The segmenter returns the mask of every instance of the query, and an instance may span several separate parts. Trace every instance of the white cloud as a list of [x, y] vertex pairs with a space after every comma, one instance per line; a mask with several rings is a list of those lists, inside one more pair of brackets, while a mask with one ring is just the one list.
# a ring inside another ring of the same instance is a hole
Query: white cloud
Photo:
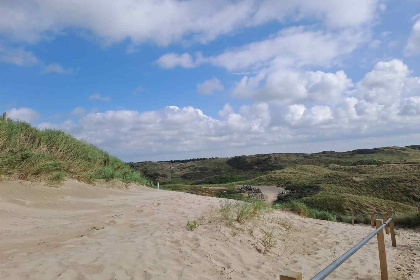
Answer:
[[196, 66], [197, 65], [190, 54], [186, 53], [179, 55], [175, 53], [169, 53], [162, 56], [157, 60], [157, 64], [161, 67], [166, 69], [170, 69], [175, 67], [178, 66], [185, 68], [191, 68]]
[[43, 74], [53, 73], [62, 74], [69, 74], [73, 73], [73, 71], [72, 69], [68, 69], [62, 68], [64, 67], [59, 64], [55, 63], [51, 63], [53, 64], [50, 64], [43, 66], [43, 68], [41, 72]]
[[231, 71], [248, 69], [249, 68], [260, 68], [270, 66], [282, 67], [289, 66], [297, 67], [304, 66], [328, 66], [336, 64], [340, 61], [339, 58], [352, 52], [362, 44], [368, 40], [369, 34], [357, 30], [353, 31], [348, 30], [337, 32], [329, 32], [313, 30], [303, 27], [291, 27], [282, 30], [272, 38], [247, 44], [241, 47], [229, 49], [217, 56], [202, 58], [200, 63], [209, 62], [215, 65], [223, 67]]
[[85, 115], [86, 114], [86, 110], [84, 108], [80, 107], [76, 107], [70, 114], [70, 115], [78, 117], [81, 117]]
[[250, 78], [244, 77], [241, 81], [237, 83], [233, 92], [234, 97], [259, 99], [264, 100], [277, 100], [284, 103], [301, 102], [309, 102], [332, 103], [339, 101], [346, 90], [352, 86], [353, 84], [343, 71], [338, 71], [335, 73], [327, 73], [319, 71], [316, 72], [310, 71], [302, 73], [296, 70], [286, 69], [279, 69], [266, 75], [262, 74]]
[[224, 90], [224, 88], [219, 79], [215, 78], [213, 78], [208, 80], [207, 80], [200, 84], [197, 84], [197, 91], [202, 94], [212, 94], [216, 91], [220, 91]]
[[419, 91], [419, 96], [416, 96], [404, 99], [401, 108], [401, 113], [402, 115], [417, 116], [415, 115], [420, 116], [420, 93]]
[[232, 107], [229, 103], [226, 103], [223, 108], [223, 109], [219, 111], [219, 116], [224, 117], [226, 117], [233, 113], [234, 113], [234, 111]]
[[0, 1], [0, 32], [14, 39], [29, 42], [34, 42], [46, 38], [50, 38], [64, 30], [86, 30], [106, 43], [110, 43], [122, 41], [128, 38], [135, 44], [150, 41], [160, 45], [164, 45], [189, 39], [194, 41], [207, 42], [236, 29], [263, 24], [273, 20], [294, 22], [304, 19], [317, 19], [322, 21], [327, 28], [354, 28], [370, 23], [378, 12], [381, 1], [373, 0], [337, 1], [333, 0], [318, 1], [299, 0], [295, 1], [281, 0], [270, 0], [260, 1], [256, 0], [240, 1], [209, 0], [195, 1], [178, 1], [174, 0], [156, 1], [149, 0], [145, 1], [127, 0], [113, 1], [93, 0], [89, 1], [75, 0], [69, 1], [29, 0], [27, 1]]
[[31, 122], [38, 121], [40, 117], [39, 113], [32, 109], [25, 107], [21, 107], [19, 108], [13, 108], [10, 110], [6, 112], [8, 117], [15, 120], [27, 122]]
[[409, 73], [408, 67], [402, 61], [396, 59], [389, 61], [381, 61], [376, 64], [371, 72], [367, 73], [363, 79], [358, 84], [358, 91], [367, 102], [375, 102], [381, 104], [389, 104], [393, 103], [400, 98], [404, 88], [404, 83]]
[[[399, 102], [391, 104], [381, 104], [364, 100], [362, 94], [359, 98], [347, 96], [335, 105], [306, 105], [297, 103], [286, 107], [276, 103], [258, 103], [242, 106], [237, 113], [228, 103], [219, 112], [221, 120], [205, 114], [202, 110], [190, 106], [182, 108], [175, 106], [169, 106], [157, 111], [142, 112], [126, 110], [114, 110], [83, 115], [76, 121], [69, 120], [58, 124], [47, 123], [39, 124], [40, 128], [56, 128], [63, 129], [126, 160], [160, 159], [194, 157], [199, 154], [205, 156], [224, 156], [228, 155], [263, 151], [272, 152], [275, 147], [287, 147], [307, 142], [306, 147], [329, 141], [348, 141], [348, 139], [364, 139], [374, 146], [378, 146], [376, 137], [402, 135], [418, 134], [418, 124], [420, 120], [419, 94], [407, 98], [401, 93]], [[395, 142], [386, 142], [390, 145]]]
[[311, 108], [307, 109], [304, 105], [300, 104], [295, 104], [288, 107], [288, 111], [284, 119], [289, 122], [291, 125], [296, 126], [296, 125], [301, 126], [312, 126], [321, 124], [333, 118], [331, 109], [327, 106], [315, 106]]
[[38, 66], [41, 70], [41, 74], [53, 73], [64, 74], [69, 74], [74, 71], [71, 69], [65, 69], [64, 67], [57, 63], [46, 64], [36, 57], [32, 52], [24, 50], [21, 46], [17, 48], [4, 45], [0, 43], [0, 62], [14, 64], [18, 66]]
[[15, 48], [7, 47], [1, 44], [0, 45], [0, 62], [2, 62], [14, 64], [20, 66], [30, 66], [37, 65], [39, 62], [38, 58], [30, 52], [26, 51], [22, 48]]
[[414, 25], [410, 35], [406, 46], [404, 50], [404, 54], [407, 56], [411, 56], [420, 54], [420, 20], [419, 18]]
[[103, 96], [98, 93], [96, 93], [89, 96], [90, 101], [91, 100], [94, 100], [109, 101], [111, 100], [111, 98], [107, 96]]

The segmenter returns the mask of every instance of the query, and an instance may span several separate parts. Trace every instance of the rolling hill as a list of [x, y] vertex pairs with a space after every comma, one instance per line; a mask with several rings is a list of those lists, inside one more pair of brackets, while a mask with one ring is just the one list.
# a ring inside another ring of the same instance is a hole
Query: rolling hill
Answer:
[[172, 161], [129, 163], [140, 171], [151, 180], [158, 181], [164, 188], [199, 194], [240, 199], [244, 196], [236, 187], [236, 185], [248, 184], [253, 186], [282, 184], [283, 188], [297, 190], [297, 193], [286, 196], [280, 196], [276, 203], [280, 205], [293, 201], [297, 201], [306, 207], [341, 215], [348, 215], [351, 211], [360, 214], [359, 220], [366, 221], [366, 214], [370, 212], [383, 212], [391, 209], [397, 211], [401, 217], [405, 215], [415, 215], [418, 223], [420, 216], [415, 214], [420, 201], [420, 144], [406, 147], [386, 147], [370, 149], [361, 149], [345, 152], [326, 151], [312, 154], [289, 153], [262, 154], [247, 156], [240, 156], [229, 158], [215, 158]]

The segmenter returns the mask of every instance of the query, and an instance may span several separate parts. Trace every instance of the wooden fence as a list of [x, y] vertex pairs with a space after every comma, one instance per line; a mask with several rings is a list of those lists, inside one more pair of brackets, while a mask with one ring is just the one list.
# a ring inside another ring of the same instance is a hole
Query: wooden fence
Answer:
[[[370, 213], [372, 227], [376, 227], [376, 229], [361, 241], [335, 261], [329, 265], [315, 276], [310, 279], [313, 280], [319, 280], [324, 279], [362, 247], [376, 235], [377, 237], [378, 247], [380, 266], [381, 276], [381, 280], [388, 280], [388, 273], [386, 255], [385, 242], [384, 238], [385, 238], [384, 230], [388, 234], [390, 233], [391, 236], [392, 246], [397, 247], [396, 243], [394, 223], [394, 217], [395, 213], [393, 211], [389, 211], [384, 213], [385, 219], [385, 224], [382, 219], [374, 219], [376, 213]], [[302, 280], [302, 273], [286, 270], [280, 276], [280, 280]], [[352, 221], [354, 225], [354, 214], [352, 211]]]

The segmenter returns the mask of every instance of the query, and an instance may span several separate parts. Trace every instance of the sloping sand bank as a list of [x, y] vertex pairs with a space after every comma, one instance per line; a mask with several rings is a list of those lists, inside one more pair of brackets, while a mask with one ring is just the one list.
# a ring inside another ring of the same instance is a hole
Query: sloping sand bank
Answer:
[[[120, 190], [88, 185], [75, 181], [67, 181], [59, 188], [46, 187], [41, 183], [13, 181], [0, 181], [0, 279], [220, 279], [278, 279], [280, 272], [287, 268], [303, 272], [305, 280], [310, 278], [370, 232], [372, 228], [365, 226], [354, 226], [299, 217], [290, 213], [275, 211], [267, 215], [263, 221], [274, 231], [276, 244], [269, 252], [261, 253], [258, 249], [264, 240], [256, 238], [249, 230], [233, 230], [223, 224], [204, 222], [191, 232], [185, 226], [188, 220], [199, 220], [202, 215], [210, 213], [211, 208], [220, 206], [221, 200], [216, 198], [137, 187], [127, 190]], [[391, 248], [390, 237], [386, 235], [386, 247], [390, 279], [420, 279], [420, 232], [398, 229], [397, 248]], [[327, 279], [380, 279], [377, 243], [373, 239]]]

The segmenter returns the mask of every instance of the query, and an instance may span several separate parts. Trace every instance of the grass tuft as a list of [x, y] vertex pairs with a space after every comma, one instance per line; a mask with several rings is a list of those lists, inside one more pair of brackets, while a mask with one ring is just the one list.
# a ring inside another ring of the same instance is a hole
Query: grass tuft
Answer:
[[61, 182], [65, 177], [72, 178], [87, 182], [91, 182], [97, 179], [111, 180], [115, 179], [127, 182], [133, 182], [145, 185], [152, 185], [151, 181], [143, 177], [141, 173], [133, 169], [127, 164], [90, 144], [75, 138], [64, 132], [57, 130], [39, 130], [26, 123], [9, 120], [6, 121], [0, 120], [0, 175], [8, 176], [26, 180], [45, 180], [57, 183]]

